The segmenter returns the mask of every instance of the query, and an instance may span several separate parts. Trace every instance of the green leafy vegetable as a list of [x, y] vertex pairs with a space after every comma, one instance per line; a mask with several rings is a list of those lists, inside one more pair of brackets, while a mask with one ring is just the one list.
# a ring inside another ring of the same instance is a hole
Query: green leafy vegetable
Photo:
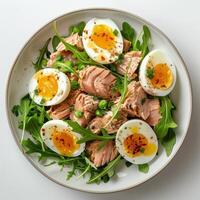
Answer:
[[88, 184], [92, 183], [101, 178], [109, 172], [110, 170], [115, 169], [115, 168], [118, 164], [120, 162], [121, 156], [120, 154], [119, 156], [110, 162], [108, 164], [102, 171], [103, 172], [101, 172], [97, 175], [91, 178], [90, 179], [87, 183], [90, 183]]
[[80, 86], [78, 82], [79, 81], [73, 80], [71, 82], [71, 88], [72, 90], [76, 90], [76, 89], [80, 88]]
[[56, 61], [54, 62], [52, 67], [53, 67], [60, 70], [61, 71], [65, 73], [68, 72], [72, 73], [78, 76], [78, 75], [74, 68], [73, 69], [73, 65], [71, 61], [67, 61], [63, 62], [59, 61]]
[[144, 163], [146, 164], [140, 164], [138, 165], [138, 169], [139, 171], [144, 173], [148, 173], [149, 169], [149, 167], [148, 163]]
[[[27, 116], [29, 112], [32, 107], [30, 99], [27, 96], [27, 95], [21, 99], [20, 104], [18, 107], [19, 121], [20, 124], [22, 124], [22, 132], [21, 143], [24, 137], [25, 131], [27, 120]], [[16, 110], [16, 105], [15, 108]]]
[[29, 131], [33, 138], [40, 143], [43, 151], [45, 150], [44, 148], [43, 141], [40, 135], [40, 131], [41, 125], [39, 123], [39, 119], [38, 121], [37, 117], [33, 116], [34, 117], [30, 117], [26, 125], [26, 130]]
[[[149, 49], [148, 45], [151, 38], [151, 34], [149, 28], [145, 25], [144, 24], [142, 32], [139, 34], [135, 41], [133, 46], [133, 50], [138, 51], [142, 51], [142, 57], [143, 57], [148, 53]], [[140, 38], [142, 35], [142, 41], [141, 43]]]
[[55, 35], [52, 40], [52, 46], [55, 53], [56, 49], [56, 48], [60, 42], [60, 39]]
[[51, 39], [50, 37], [45, 43], [44, 45], [40, 50], [40, 54], [36, 62], [37, 63], [33, 63], [34, 66], [36, 71], [40, 70], [41, 69], [42, 69], [44, 63], [43, 62], [44, 57], [45, 59], [45, 55], [48, 51], [48, 46]]
[[171, 153], [176, 142], [176, 136], [174, 131], [172, 130], [174, 129], [169, 129], [167, 134], [161, 141], [161, 143], [165, 149], [167, 155], [168, 157]]
[[172, 117], [172, 113], [173, 105], [169, 97], [167, 96], [165, 97], [160, 97], [161, 105], [160, 112], [162, 117], [159, 122], [155, 127], [154, 129], [158, 138], [161, 139], [165, 137], [167, 135], [169, 128], [176, 128], [177, 126], [177, 125], [173, 119]]
[[123, 62], [124, 58], [124, 54], [119, 54], [118, 59], [114, 62], [117, 64], [121, 64]]
[[12, 113], [17, 117], [19, 114], [19, 107], [21, 106], [17, 105], [14, 105], [12, 109]]
[[150, 40], [151, 36], [151, 34], [149, 29], [145, 24], [143, 27], [143, 34], [142, 38], [143, 42], [141, 46], [142, 46], [142, 50], [143, 54], [142, 52], [143, 57], [147, 54], [149, 50], [148, 49], [148, 44]]
[[82, 35], [83, 30], [85, 26], [86, 25], [84, 21], [81, 22], [75, 25], [70, 26], [69, 30], [69, 34], [79, 33], [77, 34]]
[[134, 31], [133, 27], [129, 26], [131, 25], [126, 22], [123, 22], [122, 27], [122, 28], [121, 32], [123, 37], [128, 40], [133, 44], [134, 43], [135, 35], [135, 29]]
[[38, 143], [34, 143], [32, 140], [28, 139], [27, 140], [23, 140], [22, 143], [23, 148], [25, 149], [27, 154], [31, 154], [36, 153], [40, 155], [39, 157], [39, 161], [40, 160], [51, 157], [56, 158], [60, 158], [61, 156], [49, 149], [45, 148], [45, 150], [42, 149], [40, 144]]
[[67, 124], [68, 123], [70, 127], [71, 125], [72, 130], [81, 134], [82, 136], [82, 138], [76, 143], [83, 143], [88, 141], [97, 140], [111, 140], [115, 138], [115, 135], [111, 135], [109, 134], [101, 136], [101, 135], [94, 134], [93, 132], [86, 128], [81, 127], [78, 123], [70, 120], [67, 120]]

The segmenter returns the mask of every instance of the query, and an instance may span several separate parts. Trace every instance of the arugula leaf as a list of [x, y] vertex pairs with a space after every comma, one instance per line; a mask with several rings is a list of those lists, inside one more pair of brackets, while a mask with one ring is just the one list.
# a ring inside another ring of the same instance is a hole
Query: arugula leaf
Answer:
[[124, 54], [119, 54], [118, 59], [114, 62], [117, 64], [121, 64], [122, 63], [124, 58]]
[[45, 148], [45, 151], [43, 151], [40, 144], [39, 143], [35, 143], [31, 140], [28, 138], [27, 140], [23, 140], [22, 143], [23, 148], [25, 149], [27, 154], [30, 154], [37, 153], [41, 156], [39, 156], [39, 160], [41, 160], [45, 158], [51, 157], [58, 158], [62, 157], [48, 148]]
[[27, 116], [31, 108], [32, 108], [30, 99], [26, 96], [28, 95], [25, 96], [21, 99], [20, 104], [18, 108], [19, 112], [19, 121], [20, 119], [19, 123], [22, 124], [22, 132], [21, 143], [24, 137], [26, 125], [27, 120]]
[[42, 69], [43, 63], [43, 59], [45, 58], [45, 54], [48, 52], [48, 46], [51, 39], [50, 37], [45, 43], [44, 45], [40, 50], [40, 54], [36, 62], [37, 63], [33, 63], [34, 66], [36, 71], [40, 71], [38, 70]]
[[33, 116], [34, 117], [30, 117], [26, 125], [26, 130], [29, 131], [33, 138], [40, 143], [43, 151], [45, 150], [43, 143], [43, 141], [40, 135], [40, 130], [41, 126], [38, 121], [37, 117]]
[[77, 34], [82, 35], [83, 30], [86, 24], [84, 21], [80, 22], [80, 23], [70, 26], [69, 30], [69, 34], [79, 33]]
[[142, 52], [143, 58], [148, 52], [148, 44], [151, 37], [151, 34], [149, 29], [145, 24], [143, 27], [143, 37], [142, 35], [143, 42], [141, 46], [142, 46], [142, 50], [143, 54]]
[[19, 114], [19, 110], [20, 106], [18, 105], [14, 105], [11, 111], [12, 111], [13, 114], [17, 117]]
[[165, 149], [167, 155], [168, 157], [171, 153], [176, 142], [176, 136], [174, 131], [172, 130], [174, 129], [169, 129], [168, 133], [167, 134], [161, 141], [161, 143]]
[[118, 164], [120, 162], [121, 156], [120, 154], [119, 156], [110, 162], [108, 164], [100, 173], [95, 176], [91, 178], [90, 179], [87, 183], [89, 183], [87, 184], [93, 183], [97, 180], [101, 178], [109, 172], [110, 170], [115, 169], [115, 168]]
[[67, 122], [72, 129], [72, 130], [81, 134], [82, 136], [82, 138], [76, 142], [79, 143], [83, 143], [88, 141], [97, 140], [111, 140], [115, 138], [115, 135], [103, 135], [103, 136], [95, 134], [90, 130], [85, 128], [81, 127], [78, 123], [71, 120], [67, 120]]
[[55, 61], [53, 64], [53, 67], [56, 68], [65, 73], [68, 72], [73, 73], [78, 76], [78, 75], [74, 68], [70, 65], [68, 61], [64, 62], [59, 61]]
[[173, 119], [172, 117], [172, 113], [173, 105], [169, 97], [167, 96], [165, 97], [160, 97], [161, 105], [160, 112], [162, 117], [159, 122], [154, 128], [155, 131], [158, 138], [161, 139], [165, 137], [167, 135], [169, 128], [176, 128], [177, 126], [177, 125]]
[[133, 44], [135, 37], [135, 32], [134, 28], [130, 26], [131, 25], [126, 22], [123, 22], [122, 24], [122, 28], [121, 33], [124, 38], [128, 40]]
[[55, 53], [56, 50], [57, 52], [57, 49], [56, 49], [59, 43], [60, 43], [60, 39], [55, 35], [52, 40], [52, 47]]
[[[148, 52], [149, 50], [148, 45], [151, 38], [151, 34], [149, 28], [145, 25], [144, 24], [142, 32], [139, 34], [135, 41], [133, 45], [133, 50], [138, 51], [142, 51], [142, 56], [144, 59], [144, 57]], [[141, 37], [142, 35], [142, 42], [140, 41]]]
[[149, 169], [149, 167], [148, 163], [144, 163], [146, 164], [140, 164], [138, 165], [138, 169], [139, 171], [144, 173], [148, 173]]
[[74, 163], [71, 165], [73, 166], [71, 170], [72, 171], [68, 171], [67, 178], [67, 180], [71, 179], [73, 175], [74, 177], [75, 173], [76, 167]]
[[80, 88], [80, 86], [78, 82], [79, 81], [73, 80], [71, 82], [71, 88], [72, 90], [76, 90], [76, 89]]

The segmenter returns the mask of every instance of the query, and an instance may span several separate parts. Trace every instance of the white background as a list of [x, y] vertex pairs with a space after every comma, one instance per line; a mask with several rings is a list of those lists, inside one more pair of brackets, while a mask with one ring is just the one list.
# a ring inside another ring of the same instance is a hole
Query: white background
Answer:
[[[124, 200], [133, 199], [138, 200], [142, 199], [155, 200], [169, 200], [178, 199], [185, 200], [189, 199], [194, 200], [200, 199], [200, 133], [199, 129], [200, 123], [200, 42], [200, 0], [98, 0], [34, 0], [30, 1], [24, 0], [0, 0], [0, 102], [0, 118], [1, 116], [0, 129], [0, 200], [7, 200], [14, 199], [27, 200], [46, 199], [50, 200], [57, 199], [62, 200], [71, 199], [76, 200], [92, 199], [99, 200], [103, 199]], [[193, 111], [192, 118], [188, 134], [183, 145], [171, 163], [158, 175], [151, 180], [131, 190], [112, 194], [90, 194], [71, 190], [60, 186], [50, 181], [35, 170], [22, 154], [16, 145], [9, 129], [5, 113], [5, 104], [4, 100], [7, 76], [13, 62], [18, 53], [24, 44], [35, 31], [53, 18], [72, 10], [82, 8], [88, 8], [90, 7], [105, 7], [122, 9], [138, 15], [149, 21], [165, 32], [176, 46], [183, 57], [188, 68], [192, 82], [193, 88]]]

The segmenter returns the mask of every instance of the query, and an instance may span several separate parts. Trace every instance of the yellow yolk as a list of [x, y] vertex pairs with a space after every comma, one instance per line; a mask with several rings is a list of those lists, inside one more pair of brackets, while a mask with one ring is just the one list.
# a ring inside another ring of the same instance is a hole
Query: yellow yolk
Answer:
[[57, 93], [58, 89], [58, 84], [57, 79], [55, 75], [47, 75], [41, 74], [37, 76], [38, 90], [38, 92], [39, 96], [43, 97], [45, 100], [49, 100], [53, 98]]
[[126, 152], [129, 157], [149, 156], [155, 153], [157, 149], [156, 145], [148, 142], [147, 138], [142, 134], [138, 133], [135, 132], [135, 131], [137, 128], [134, 130], [134, 127], [133, 130], [133, 134], [128, 136], [124, 141], [124, 148]]
[[76, 143], [77, 139], [69, 130], [62, 131], [54, 130], [54, 132], [52, 134], [52, 140], [54, 145], [60, 153], [61, 154], [67, 156], [72, 156], [73, 153], [78, 149], [79, 149], [80, 145]]
[[104, 49], [110, 50], [114, 48], [115, 48], [115, 36], [112, 29], [109, 26], [105, 25], [95, 25], [93, 29], [92, 35], [91, 36], [91, 40], [98, 46]]
[[168, 66], [167, 64], [158, 64], [153, 68], [154, 70], [154, 75], [152, 79], [151, 80], [151, 84], [152, 84], [154, 88], [161, 89], [167, 89], [172, 85], [173, 81], [173, 76], [172, 72]]

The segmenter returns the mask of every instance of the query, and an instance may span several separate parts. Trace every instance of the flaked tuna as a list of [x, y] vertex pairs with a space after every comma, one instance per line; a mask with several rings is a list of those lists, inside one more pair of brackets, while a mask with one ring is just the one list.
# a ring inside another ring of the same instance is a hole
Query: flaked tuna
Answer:
[[131, 51], [127, 53], [124, 56], [124, 58], [121, 64], [117, 64], [116, 67], [117, 72], [122, 75], [125, 75], [127, 70], [128, 79], [129, 78], [130, 80], [135, 78], [138, 75], [135, 73], [142, 58], [142, 52], [140, 51]]
[[112, 98], [117, 94], [112, 91], [112, 87], [114, 86], [116, 79], [116, 77], [112, 75], [111, 71], [109, 70], [108, 70], [94, 66], [89, 66], [87, 67], [81, 71], [79, 75], [80, 77], [79, 81], [81, 90], [89, 94], [96, 96], [101, 97], [105, 99], [110, 99]]
[[118, 154], [118, 152], [115, 146], [115, 142], [113, 141], [109, 141], [101, 148], [100, 149], [100, 145], [102, 141], [91, 141], [93, 142], [89, 142], [86, 146], [86, 150], [88, 153], [90, 157], [91, 162], [97, 167], [103, 166], [104, 165], [108, 163], [114, 159], [115, 159]]

